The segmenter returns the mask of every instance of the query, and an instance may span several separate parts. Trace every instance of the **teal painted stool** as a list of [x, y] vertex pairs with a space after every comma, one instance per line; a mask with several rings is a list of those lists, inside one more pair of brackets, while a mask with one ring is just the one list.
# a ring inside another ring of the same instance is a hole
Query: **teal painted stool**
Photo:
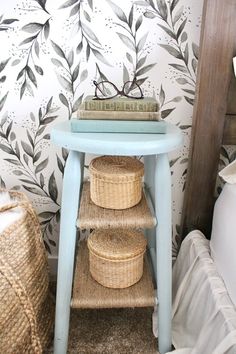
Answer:
[[156, 278], [159, 308], [158, 309], [158, 332], [159, 352], [163, 354], [171, 350], [172, 287], [172, 231], [171, 208], [171, 175], [168, 157], [168, 153], [178, 148], [182, 142], [182, 134], [179, 128], [166, 122], [167, 134], [141, 134], [93, 133], [71, 133], [71, 122], [67, 121], [56, 125], [51, 133], [51, 140], [56, 144], [69, 150], [69, 155], [66, 163], [64, 175], [61, 211], [61, 217], [59, 247], [55, 326], [54, 349], [54, 354], [66, 354], [69, 328], [70, 308], [75, 257], [76, 231], [76, 223], [83, 179], [84, 159], [85, 153], [101, 155], [112, 155], [131, 156], [144, 155], [145, 177], [145, 185], [149, 192], [154, 208], [157, 221], [156, 229], [147, 230], [148, 245]]

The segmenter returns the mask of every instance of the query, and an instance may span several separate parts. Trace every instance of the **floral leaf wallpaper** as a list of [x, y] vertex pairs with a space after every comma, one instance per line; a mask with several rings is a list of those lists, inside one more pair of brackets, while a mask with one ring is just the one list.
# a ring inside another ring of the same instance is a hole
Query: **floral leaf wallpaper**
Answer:
[[[53, 125], [61, 121], [70, 119], [85, 97], [94, 93], [93, 81], [110, 80], [120, 87], [127, 81], [138, 82], [146, 96], [156, 97], [160, 102], [161, 117], [179, 126], [184, 132], [184, 145], [181, 150], [170, 155], [173, 186], [173, 252], [175, 256], [179, 241], [178, 234], [187, 167], [188, 153], [197, 66], [202, 6], [203, 1], [191, 2], [184, 0], [131, 0], [127, 1], [95, 0], [12, 0], [1, 5], [0, 28], [1, 49], [0, 66], [0, 162], [1, 166], [0, 185], [4, 188], [22, 190], [28, 195], [37, 211], [40, 219], [45, 245], [49, 254], [57, 255], [62, 179], [68, 152], [64, 149], [58, 149], [50, 143], [50, 131]], [[86, 166], [92, 157], [87, 155]]]
[[[25, 48], [25, 61], [24, 65], [19, 72], [16, 79], [20, 85], [20, 100], [23, 96], [27, 91], [34, 97], [34, 89], [37, 89], [37, 75], [43, 75], [43, 70], [40, 64], [40, 43], [44, 38], [46, 41], [49, 35], [50, 27], [50, 21], [51, 17], [46, 16], [49, 17], [42, 23], [36, 22], [32, 22], [28, 23], [19, 30], [26, 33], [26, 37], [19, 44], [19, 46]], [[40, 6], [39, 11], [41, 10], [50, 16], [48, 12], [45, 7], [47, 1], [36, 1]], [[18, 59], [14, 63], [14, 65], [22, 65], [22, 61]]]
[[177, 83], [185, 87], [181, 89], [185, 92], [184, 98], [189, 104], [193, 105], [195, 92], [196, 78], [196, 73], [198, 54], [198, 47], [194, 42], [191, 44], [193, 56], [190, 62], [189, 49], [188, 34], [185, 30], [185, 28], [188, 18], [183, 11], [185, 6], [177, 7], [179, 1], [174, 1], [169, 2], [161, 1], [156, 1], [156, 6], [152, 0], [143, 1], [143, 6], [147, 6], [147, 2], [150, 8], [144, 14], [145, 17], [152, 19], [157, 18], [161, 20], [158, 24], [170, 38], [169, 44], [158, 44], [163, 48], [172, 56], [179, 61], [175, 63], [169, 63], [169, 65], [175, 69], [178, 76], [176, 79]]
[[[50, 201], [50, 209], [38, 215], [44, 219], [42, 222], [45, 243], [47, 246], [47, 239], [51, 244], [51, 240], [48, 235], [52, 232], [52, 225], [54, 217], [59, 218], [60, 206], [57, 200], [58, 198], [58, 189], [53, 171], [47, 183], [45, 181], [45, 173], [49, 161], [49, 157], [43, 158], [42, 148], [45, 142], [50, 139], [50, 134], [45, 132], [46, 127], [58, 117], [54, 114], [58, 109], [52, 108], [52, 97], [43, 110], [40, 106], [37, 118], [31, 111], [30, 118], [32, 124], [25, 129], [26, 135], [24, 140], [17, 139], [17, 132], [13, 126], [13, 120], [10, 120], [6, 114], [1, 123], [0, 132], [1, 140], [0, 149], [7, 154], [7, 157], [3, 157], [3, 161], [8, 162], [14, 168], [10, 172], [17, 177], [19, 185], [13, 187], [16, 189], [23, 189], [31, 194], [39, 196]], [[52, 212], [52, 203], [54, 203], [56, 210]]]
[[[117, 5], [109, 0], [107, 0], [118, 19], [114, 23], [118, 29], [117, 34], [120, 39], [127, 48], [126, 57], [132, 66], [131, 73], [123, 63], [123, 82], [130, 81], [137, 82], [140, 86], [148, 79], [147, 73], [157, 64], [155, 63], [145, 65], [147, 54], [143, 50], [148, 34], [148, 32], [144, 33], [140, 39], [137, 33], [139, 29], [141, 30], [142, 20], [142, 16], [140, 16], [136, 19], [134, 19], [134, 5], [131, 6], [128, 16], [126, 16], [122, 9]], [[145, 77], [142, 76], [145, 75]]]
[[18, 21], [18, 19], [9, 18], [11, 19], [4, 18], [4, 15], [1, 15], [0, 18], [0, 31], [7, 31], [10, 27], [10, 25], [16, 21]]

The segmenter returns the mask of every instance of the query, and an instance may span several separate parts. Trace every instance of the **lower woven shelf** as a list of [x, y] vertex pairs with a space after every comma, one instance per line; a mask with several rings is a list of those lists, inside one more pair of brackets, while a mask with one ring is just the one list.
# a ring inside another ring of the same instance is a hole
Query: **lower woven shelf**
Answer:
[[71, 302], [71, 308], [114, 308], [137, 307], [153, 307], [155, 302], [153, 285], [149, 269], [147, 260], [144, 261], [144, 270], [143, 275], [140, 281], [131, 287], [123, 289], [111, 289], [104, 287], [95, 281], [91, 276], [89, 270], [89, 257], [88, 253], [87, 242], [84, 241], [79, 243], [79, 250], [77, 256], [75, 273], [74, 277], [73, 294]]

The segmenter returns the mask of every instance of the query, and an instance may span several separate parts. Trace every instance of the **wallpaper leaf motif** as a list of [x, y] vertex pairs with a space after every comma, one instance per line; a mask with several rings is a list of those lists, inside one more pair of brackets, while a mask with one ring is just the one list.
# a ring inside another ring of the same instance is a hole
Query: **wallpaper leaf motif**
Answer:
[[166, 101], [166, 94], [162, 85], [161, 86], [159, 92], [159, 101], [160, 105], [161, 117], [163, 119], [167, 118], [170, 113], [175, 110], [176, 106], [169, 108], [165, 108], [168, 107], [170, 103], [174, 103], [182, 101], [180, 96], [177, 96], [170, 100]]
[[[145, 53], [144, 48], [148, 35], [146, 32], [138, 41], [137, 39], [137, 31], [141, 28], [142, 22], [143, 24], [142, 16], [138, 16], [137, 21], [134, 17], [134, 6], [131, 7], [128, 18], [124, 13], [123, 17], [123, 11], [119, 7], [109, 0], [107, 0], [116, 15], [119, 14], [118, 18], [125, 24], [114, 22], [114, 24], [120, 27], [124, 30], [127, 35], [119, 32], [116, 32], [119, 37], [124, 44], [132, 51], [130, 52], [126, 52], [126, 56], [128, 60], [133, 66], [133, 70], [131, 78], [128, 70], [124, 63], [123, 65], [123, 81], [129, 81], [137, 82], [140, 86], [147, 80], [148, 76], [142, 77], [143, 75], [148, 73], [156, 64], [156, 63], [145, 65], [147, 57]], [[162, 119], [165, 119], [176, 107], [168, 108], [164, 108], [164, 106], [172, 102], [178, 102], [182, 99], [179, 96], [165, 103], [165, 96], [164, 91], [162, 85], [161, 85], [159, 98], [160, 102], [161, 114]], [[163, 4], [159, 3], [159, 6], [163, 6]], [[164, 6], [163, 14], [165, 10], [166, 11]], [[146, 7], [147, 5], [146, 1], [145, 3]]]
[[46, 4], [47, 0], [35, 0], [45, 12], [49, 14], [46, 8]]
[[[107, 65], [111, 66], [107, 60], [102, 53], [103, 48], [97, 36], [93, 30], [89, 26], [91, 23], [91, 18], [88, 12], [84, 9], [83, 5], [83, 1], [77, 0], [69, 0], [59, 8], [64, 10], [65, 8], [73, 6], [70, 13], [70, 17], [75, 17], [74, 26], [78, 27], [77, 28], [77, 38], [79, 39], [79, 43], [77, 44], [76, 51], [77, 54], [80, 54], [83, 48], [85, 48], [86, 56], [86, 60], [88, 61], [92, 52], [95, 58]], [[91, 0], [87, 2], [89, 6], [93, 12], [93, 1]], [[83, 15], [83, 20], [82, 18]]]
[[[80, 69], [81, 67], [80, 62], [74, 67], [74, 54], [71, 50], [67, 56], [64, 52], [60, 47], [60, 46], [51, 40], [51, 43], [56, 53], [59, 57], [63, 59], [62, 61], [56, 58], [51, 59], [52, 63], [58, 67], [56, 68], [63, 68], [63, 73], [56, 72], [59, 81], [62, 86], [70, 96], [68, 99], [63, 93], [59, 93], [59, 99], [64, 106], [68, 109], [68, 117], [70, 118], [72, 113], [77, 110], [83, 98], [83, 93], [77, 98], [77, 90], [82, 82], [87, 78], [88, 74], [87, 68], [80, 73]], [[79, 73], [80, 75], [79, 85], [76, 85], [76, 82], [79, 77]]]
[[81, 1], [79, 0], [69, 0], [67, 1], [61, 6], [58, 8], [61, 9], [66, 8], [71, 6]]
[[98, 77], [98, 81], [109, 81], [107, 77], [103, 71], [102, 73], [102, 71], [97, 63], [96, 64], [96, 77]]
[[[68, 57], [59, 45], [52, 41], [51, 42], [55, 51], [63, 60], [63, 62], [56, 58], [52, 58], [51, 61], [58, 67], [63, 68], [63, 74], [57, 72], [57, 76], [60, 83], [69, 95], [69, 97], [63, 93], [58, 94], [61, 102], [68, 110], [68, 115], [70, 119], [72, 113], [77, 110], [83, 99], [83, 93], [78, 98], [77, 90], [80, 84], [87, 79], [88, 75], [87, 68], [81, 71], [81, 65], [80, 61], [76, 66], [72, 67], [74, 61], [69, 59], [74, 57], [74, 53], [71, 51]], [[74, 24], [76, 24], [80, 35], [79, 43], [76, 48], [76, 55], [80, 54], [84, 47], [87, 62], [88, 61], [92, 52], [94, 57], [106, 65], [111, 66], [102, 53], [102, 46], [98, 38], [89, 26], [91, 18], [87, 11], [83, 7], [83, 2], [71, 0], [69, 0], [59, 8], [64, 9], [73, 6], [70, 15], [71, 17], [75, 16], [76, 18]], [[90, 10], [93, 10], [93, 2], [89, 1]], [[79, 83], [76, 85], [75, 83], [78, 78]], [[84, 17], [84, 20], [81, 19], [81, 13]]]
[[[49, 202], [50, 209], [54, 204], [55, 212], [50, 211], [50, 218], [44, 220], [42, 225], [43, 227], [44, 241], [46, 242], [50, 240], [48, 233], [51, 234], [51, 228], [50, 223], [54, 222], [56, 215], [60, 213], [60, 205], [58, 201], [58, 188], [54, 172], [50, 175], [47, 186], [44, 174], [48, 165], [49, 160], [48, 157], [43, 158], [42, 147], [45, 141], [49, 140], [50, 136], [49, 134], [45, 134], [45, 130], [51, 122], [53, 122], [58, 116], [52, 114], [58, 110], [58, 108], [52, 108], [52, 96], [48, 101], [43, 110], [40, 106], [37, 117], [31, 112], [30, 116], [31, 120], [34, 124], [32, 129], [26, 129], [26, 133], [27, 139], [23, 140], [17, 140], [17, 135], [14, 131], [13, 121], [6, 115], [5, 116], [1, 123], [0, 130], [1, 143], [0, 144], [0, 150], [9, 155], [11, 155], [3, 159], [5, 161], [11, 166], [15, 166], [15, 169], [11, 169], [12, 174], [19, 177], [19, 181], [24, 189], [31, 194], [46, 198]], [[48, 244], [47, 249], [51, 252]]]
[[[123, 10], [117, 5], [111, 1], [109, 0], [106, 1], [109, 3], [115, 14], [118, 18], [120, 20], [126, 23], [128, 23], [128, 20]], [[128, 16], [131, 17], [131, 16], [132, 15]], [[131, 9], [132, 11], [132, 8]]]
[[1, 111], [2, 110], [7, 98], [8, 94], [8, 91], [0, 100], [0, 113]]
[[25, 65], [18, 74], [17, 81], [21, 80], [20, 96], [20, 100], [27, 91], [32, 96], [34, 95], [33, 88], [31, 84], [37, 89], [37, 79], [35, 74], [42, 76], [43, 74], [43, 70], [41, 66], [35, 62], [36, 58], [34, 57], [39, 57], [39, 47], [40, 49], [38, 38], [41, 37], [42, 39], [42, 33], [44, 33], [45, 41], [48, 37], [49, 33], [49, 24], [51, 17], [43, 24], [37, 23], [30, 23], [22, 27], [22, 30], [31, 33], [35, 33], [34, 36], [31, 36], [23, 40], [20, 44], [21, 46], [30, 43], [30, 45], [28, 48], [28, 54], [26, 58], [26, 62]]
[[[193, 90], [187, 89], [181, 89], [189, 95], [184, 95], [185, 100], [192, 105], [194, 104], [194, 100], [196, 80], [196, 71], [198, 55], [198, 48], [196, 44], [192, 42], [192, 49], [194, 57], [190, 64], [189, 59], [189, 53], [188, 34], [184, 30], [187, 22], [187, 18], [183, 11], [183, 5], [179, 9], [177, 6], [179, 1], [174, 0], [170, 2], [166, 2], [165, 0], [156, 0], [156, 6], [152, 0], [148, 0], [141, 2], [135, 0], [135, 4], [147, 7], [147, 11], [146, 9], [143, 15], [147, 18], [152, 19], [156, 17], [164, 23], [164, 24], [158, 22], [158, 26], [163, 29], [170, 38], [172, 44], [158, 44], [164, 49], [173, 57], [180, 60], [183, 63], [170, 63], [169, 65], [175, 69], [176, 71], [181, 73], [179, 78], [176, 79], [177, 83], [190, 86]], [[183, 80], [183, 76], [185, 77], [185, 81]]]
[[222, 168], [224, 167], [235, 160], [236, 158], [236, 151], [231, 151], [227, 149], [225, 148], [227, 147], [222, 146], [221, 149], [220, 164], [220, 168]]
[[[25, 66], [21, 69], [17, 76], [17, 81], [20, 80], [20, 100], [27, 91], [31, 96], [35, 96], [34, 95], [33, 87], [37, 88], [37, 79], [35, 74], [43, 75], [43, 70], [40, 65], [36, 65], [34, 56], [39, 57], [39, 52], [40, 48], [38, 40], [40, 35], [42, 40], [42, 33], [44, 33], [44, 38], [47, 39], [49, 35], [49, 28], [50, 30], [49, 22], [51, 18], [50, 16], [44, 24], [36, 22], [27, 24], [21, 28], [21, 30], [35, 35], [28, 37], [21, 41], [20, 46], [31, 43], [28, 49], [28, 53], [26, 57], [26, 62]], [[19, 20], [20, 19], [3, 19], [3, 14], [0, 18], [0, 31], [7, 31], [12, 27], [8, 25], [10, 25]], [[46, 8], [46, 0], [35, 0], [39, 5], [38, 10], [42, 10], [48, 14], [49, 14]], [[9, 59], [1, 63], [0, 67], [0, 71], [2, 71], [9, 60]], [[17, 59], [12, 62], [12, 66], [20, 64], [21, 60]], [[4, 82], [6, 79], [5, 75], [0, 78], [0, 82]]]
[[1, 62], [0, 65], [0, 73], [4, 70], [6, 66], [10, 59], [11, 58], [7, 58], [7, 59]]
[[[6, 77], [5, 73], [3, 76], [3, 73], [10, 59], [11, 58], [8, 58], [0, 62], [0, 83], [4, 83], [5, 82], [7, 77]], [[5, 98], [1, 98], [0, 101], [0, 112], [2, 108], [5, 102], [5, 101], [6, 96]], [[1, 103], [2, 101], [3, 105], [1, 107]]]
[[131, 52], [127, 52], [126, 56], [130, 63], [133, 64], [131, 77], [129, 74], [129, 71], [123, 63], [123, 77], [126, 77], [125, 81], [132, 81], [138, 83], [140, 86], [146, 81], [147, 77], [140, 77], [142, 76], [153, 68], [157, 64], [155, 63], [144, 66], [147, 57], [144, 53], [144, 47], [147, 39], [148, 33], [146, 33], [138, 40], [137, 32], [141, 27], [143, 21], [140, 15], [136, 20], [134, 17], [134, 6], [132, 5], [130, 9], [128, 18], [122, 9], [111, 1], [107, 0], [112, 9], [117, 17], [121, 22], [113, 22], [117, 27], [121, 28], [124, 33], [116, 32], [120, 39]]
[[0, 18], [0, 31], [8, 31], [11, 27], [10, 25], [19, 20], [17, 19], [12, 18], [10, 19], [3, 19], [3, 15], [1, 15]]

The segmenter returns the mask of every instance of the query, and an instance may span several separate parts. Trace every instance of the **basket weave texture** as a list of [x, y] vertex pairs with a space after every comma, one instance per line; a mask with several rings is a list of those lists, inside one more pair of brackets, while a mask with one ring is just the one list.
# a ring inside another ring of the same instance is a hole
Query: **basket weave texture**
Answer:
[[96, 230], [91, 233], [88, 239], [90, 273], [95, 280], [102, 285], [109, 288], [126, 288], [136, 283], [141, 279], [143, 272], [143, 259], [146, 248], [146, 240], [143, 234], [139, 231], [116, 229], [118, 230]]
[[0, 234], [0, 339], [0, 353], [33, 353], [38, 354], [42, 353], [49, 343], [53, 324], [53, 306], [51, 297], [49, 295], [49, 283], [46, 253], [43, 244], [40, 227], [36, 214], [27, 198], [21, 192], [10, 192], [11, 196], [16, 200], [0, 208], [0, 212], [2, 212], [13, 209], [17, 207], [21, 207], [23, 211], [22, 216]]
[[142, 195], [142, 178], [144, 174], [144, 168], [143, 163], [136, 159], [131, 157], [121, 156], [102, 156], [92, 160], [89, 166], [91, 185], [91, 200], [97, 205], [104, 208], [113, 209], [126, 209], [134, 206], [140, 202]]

